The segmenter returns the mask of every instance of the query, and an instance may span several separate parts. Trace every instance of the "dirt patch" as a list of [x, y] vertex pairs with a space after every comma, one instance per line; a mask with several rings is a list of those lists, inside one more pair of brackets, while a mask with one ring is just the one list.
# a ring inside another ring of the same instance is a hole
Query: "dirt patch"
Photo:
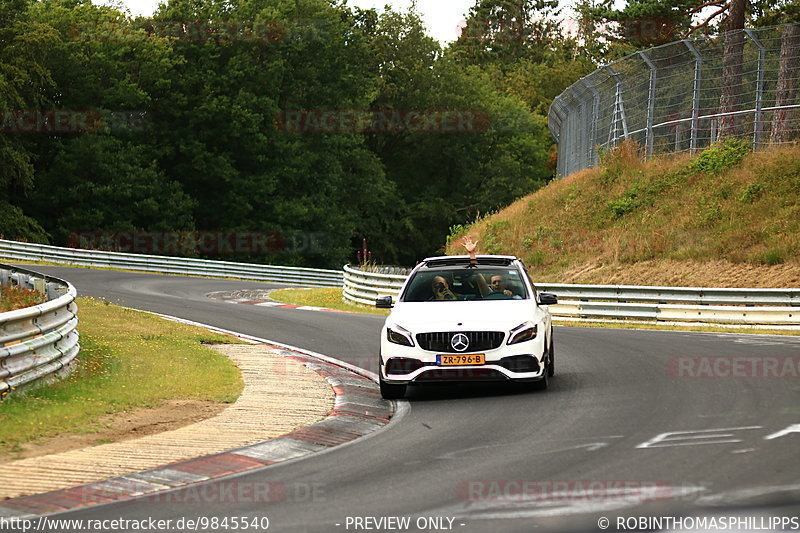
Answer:
[[[621, 263], [614, 264], [588, 263], [572, 266], [554, 275], [550, 274], [542, 277], [541, 281], [555, 283], [575, 283], [621, 285], [646, 285], [696, 287], [761, 288], [800, 288], [800, 264], [789, 263], [772, 266], [735, 263], [719, 260], [703, 262], [686, 260], [653, 260], [629, 264]], [[536, 270], [534, 266], [531, 273], [536, 280]]]
[[154, 408], [139, 408], [102, 417], [83, 433], [60, 435], [33, 443], [26, 443], [13, 454], [13, 459], [21, 459], [42, 456], [106, 443], [123, 441], [179, 428], [216, 416], [230, 404], [196, 400], [168, 400], [161, 406]]

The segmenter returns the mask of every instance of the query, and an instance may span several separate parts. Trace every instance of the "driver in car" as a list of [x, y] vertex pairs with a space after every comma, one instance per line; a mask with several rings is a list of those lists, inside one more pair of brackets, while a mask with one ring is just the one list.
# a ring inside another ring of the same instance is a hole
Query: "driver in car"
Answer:
[[497, 274], [492, 276], [490, 280], [490, 288], [493, 292], [498, 293], [502, 293], [508, 296], [513, 297], [513, 292], [507, 288], [508, 284], [506, 279], [502, 274]]
[[[488, 287], [482, 275], [478, 275], [478, 284], [483, 298], [494, 293], [501, 293], [514, 298], [518, 298], [508, 287], [507, 279], [501, 274], [495, 274], [490, 279], [490, 283]], [[477, 246], [477, 242], [473, 242], [470, 237], [466, 236], [461, 241], [472, 262], [477, 262], [477, 256], [475, 250]]]

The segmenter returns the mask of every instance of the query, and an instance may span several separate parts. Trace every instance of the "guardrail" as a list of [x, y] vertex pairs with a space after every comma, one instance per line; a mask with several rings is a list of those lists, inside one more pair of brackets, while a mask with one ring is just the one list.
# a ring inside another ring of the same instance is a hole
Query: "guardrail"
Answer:
[[46, 245], [0, 240], [0, 258], [50, 262], [71, 265], [121, 269], [139, 271], [211, 277], [227, 277], [252, 280], [286, 282], [301, 285], [332, 287], [340, 287], [342, 283], [342, 271], [308, 268], [264, 265], [249, 263], [238, 263], [198, 259], [65, 248]]
[[[687, 322], [721, 324], [768, 325], [800, 327], [800, 289], [784, 289], [630, 286], [606, 286], [536, 283], [539, 292], [550, 292], [559, 296], [559, 304], [549, 306], [554, 318], [573, 320], [633, 320], [651, 322]], [[390, 295], [397, 297], [406, 276], [366, 272], [345, 265], [343, 298], [353, 303], [373, 305], [378, 296]]]
[[37, 382], [44, 382], [60, 378], [68, 374], [79, 351], [77, 324], [76, 290], [69, 282], [23, 269], [0, 264], [0, 285], [6, 286], [15, 285], [45, 293], [48, 301], [42, 304], [0, 314], [0, 396], [5, 396], [11, 392]]
[[343, 268], [343, 278], [344, 282], [343, 295], [344, 299], [352, 303], [374, 306], [377, 296], [390, 295], [396, 298], [405, 280], [408, 275], [389, 274], [370, 272], [365, 271], [346, 265]]

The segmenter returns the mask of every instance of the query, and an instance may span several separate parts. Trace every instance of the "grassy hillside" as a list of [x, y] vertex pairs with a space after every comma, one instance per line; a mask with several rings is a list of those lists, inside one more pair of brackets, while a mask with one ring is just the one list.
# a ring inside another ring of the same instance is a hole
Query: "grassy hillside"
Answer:
[[600, 167], [584, 170], [560, 180], [467, 227], [455, 227], [448, 239], [447, 253], [463, 253], [456, 241], [466, 233], [479, 241], [479, 252], [517, 255], [531, 265], [535, 280], [574, 283], [655, 284], [702, 286], [800, 287], [800, 145], [786, 146], [752, 154], [745, 143], [730, 141], [715, 145], [694, 157], [685, 154], [663, 156], [646, 161], [639, 156], [637, 144], [625, 144], [603, 157]]

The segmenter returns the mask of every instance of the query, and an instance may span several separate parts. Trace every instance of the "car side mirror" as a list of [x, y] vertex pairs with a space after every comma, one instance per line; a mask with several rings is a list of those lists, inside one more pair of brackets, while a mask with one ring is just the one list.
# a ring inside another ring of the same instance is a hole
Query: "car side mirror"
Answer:
[[539, 305], [554, 305], [558, 303], [557, 295], [544, 292], [539, 294]]
[[392, 296], [381, 296], [376, 299], [376, 308], [381, 308], [388, 309], [393, 307], [393, 301]]

